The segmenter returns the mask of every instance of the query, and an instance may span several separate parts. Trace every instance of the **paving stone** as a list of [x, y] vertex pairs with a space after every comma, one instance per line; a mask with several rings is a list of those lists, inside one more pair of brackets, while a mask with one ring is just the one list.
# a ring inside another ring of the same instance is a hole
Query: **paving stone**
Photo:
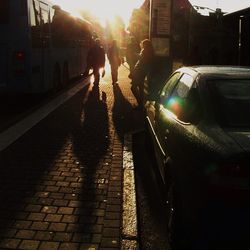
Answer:
[[47, 214], [44, 220], [44, 221], [51, 222], [60, 222], [63, 216], [58, 214]]
[[58, 211], [59, 214], [66, 214], [70, 215], [73, 214], [74, 208], [64, 207], [60, 207]]
[[65, 242], [69, 242], [70, 241], [72, 237], [72, 233], [56, 232], [53, 239], [55, 241]]
[[6, 238], [6, 239], [1, 240], [0, 245], [1, 248], [6, 249], [16, 249], [19, 244], [22, 241], [18, 239], [10, 239]]
[[32, 223], [31, 221], [22, 220], [18, 220], [14, 223], [13, 227], [19, 229], [28, 229]]
[[67, 223], [74, 223], [78, 222], [79, 218], [78, 216], [72, 215], [63, 215], [63, 217], [62, 222]]
[[43, 221], [43, 220], [45, 216], [45, 214], [43, 213], [30, 213], [27, 219], [29, 220], [38, 221]]
[[67, 206], [69, 202], [68, 200], [58, 199], [56, 200], [54, 200], [53, 203], [54, 206]]
[[39, 250], [55, 250], [59, 249], [59, 244], [61, 243], [57, 242], [42, 242], [39, 248]]
[[78, 250], [80, 245], [79, 243], [61, 243], [59, 249], [62, 250]]
[[34, 250], [38, 249], [38, 247], [40, 243], [40, 241], [32, 240], [23, 240], [20, 245], [19, 248], [19, 249], [30, 250]]
[[65, 231], [67, 224], [65, 223], [51, 223], [49, 227], [49, 230], [52, 231], [61, 231], [59, 232]]
[[107, 238], [103, 237], [101, 243], [101, 245], [99, 246], [104, 247], [109, 247], [113, 248], [115, 247], [119, 247], [119, 243], [120, 241], [118, 237]]
[[115, 238], [119, 237], [120, 233], [120, 229], [116, 228], [105, 228], [104, 226], [103, 232], [103, 236], [106, 237], [115, 237]]
[[55, 233], [54, 232], [46, 231], [37, 231], [34, 237], [35, 240], [49, 241], [53, 239]]
[[46, 230], [48, 228], [49, 224], [48, 222], [33, 222], [30, 228], [30, 229], [39, 230]]
[[16, 233], [15, 237], [17, 238], [24, 239], [32, 239], [35, 234], [35, 231], [29, 230], [20, 230]]

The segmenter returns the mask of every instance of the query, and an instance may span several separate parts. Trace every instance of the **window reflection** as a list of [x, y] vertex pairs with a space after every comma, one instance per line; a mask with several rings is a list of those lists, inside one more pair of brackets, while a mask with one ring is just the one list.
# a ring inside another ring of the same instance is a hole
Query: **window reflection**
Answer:
[[218, 121], [222, 126], [235, 126], [239, 127], [244, 126], [250, 126], [250, 118], [249, 114], [250, 104], [250, 79], [240, 79], [236, 80], [230, 79], [225, 80], [214, 80], [209, 81], [210, 98]]

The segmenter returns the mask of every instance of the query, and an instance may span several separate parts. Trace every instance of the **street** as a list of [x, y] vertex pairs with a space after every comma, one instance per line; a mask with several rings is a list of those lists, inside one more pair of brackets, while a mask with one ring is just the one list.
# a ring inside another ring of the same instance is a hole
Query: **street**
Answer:
[[144, 131], [133, 134], [133, 149], [135, 165], [136, 185], [137, 191], [137, 195], [138, 217], [139, 221], [140, 243], [141, 249], [160, 249], [169, 250], [170, 248], [167, 241], [167, 225], [166, 204], [164, 201], [162, 186], [157, 171], [156, 167], [154, 165], [154, 161], [152, 153], [145, 146], [145, 135]]

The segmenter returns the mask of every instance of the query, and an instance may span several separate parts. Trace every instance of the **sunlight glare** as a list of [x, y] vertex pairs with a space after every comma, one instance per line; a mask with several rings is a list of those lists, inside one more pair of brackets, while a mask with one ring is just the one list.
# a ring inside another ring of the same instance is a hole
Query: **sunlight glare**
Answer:
[[129, 19], [134, 8], [138, 8], [143, 4], [144, 0], [70, 0], [72, 1], [66, 0], [53, 0], [54, 3], [59, 5], [64, 9], [71, 12], [74, 16], [78, 15], [81, 10], [90, 11], [93, 15], [97, 16], [101, 24], [104, 25], [108, 21], [112, 21], [116, 15], [122, 17], [123, 21], [124, 21], [126, 26], [128, 25]]

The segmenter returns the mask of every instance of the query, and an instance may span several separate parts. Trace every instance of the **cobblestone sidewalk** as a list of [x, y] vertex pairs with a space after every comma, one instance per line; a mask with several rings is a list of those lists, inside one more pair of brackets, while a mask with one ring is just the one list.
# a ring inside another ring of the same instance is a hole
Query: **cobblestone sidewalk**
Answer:
[[101, 80], [100, 88], [94, 89], [89, 85], [68, 101], [0, 154], [0, 249], [37, 249], [41, 250], [68, 249], [120, 249], [122, 218], [122, 196], [123, 174], [122, 164], [123, 146], [123, 138], [125, 133], [141, 128], [142, 124], [141, 113], [132, 109], [136, 102], [131, 92], [126, 68], [121, 67], [119, 73], [119, 85], [112, 86], [109, 69], [107, 69], [105, 78]]

